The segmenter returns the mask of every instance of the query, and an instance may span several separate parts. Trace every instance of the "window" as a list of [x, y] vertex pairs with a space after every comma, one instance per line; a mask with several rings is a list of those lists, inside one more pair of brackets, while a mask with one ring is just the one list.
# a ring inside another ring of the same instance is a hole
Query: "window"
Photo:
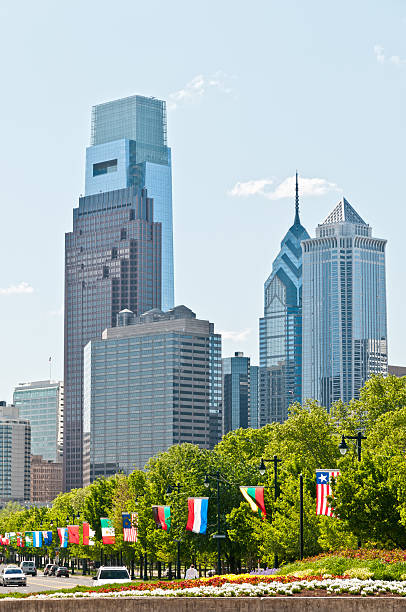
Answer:
[[116, 172], [117, 170], [117, 159], [113, 159], [115, 160], [111, 160], [94, 164], [93, 165], [93, 177], [106, 174], [112, 172]]

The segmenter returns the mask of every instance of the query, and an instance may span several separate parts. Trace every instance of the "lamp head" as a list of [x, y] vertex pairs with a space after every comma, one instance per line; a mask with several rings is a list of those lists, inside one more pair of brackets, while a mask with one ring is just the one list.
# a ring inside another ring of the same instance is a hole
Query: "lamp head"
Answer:
[[205, 476], [204, 482], [204, 486], [207, 488], [208, 488], [210, 484], [210, 481], [207, 473]]
[[348, 449], [348, 446], [345, 440], [344, 434], [343, 436], [342, 434], [342, 439], [339, 445], [339, 450], [342, 456], [343, 454], [343, 457], [346, 453]]
[[266, 471], [266, 467], [263, 458], [261, 458], [261, 462], [258, 468], [261, 475], [264, 475]]

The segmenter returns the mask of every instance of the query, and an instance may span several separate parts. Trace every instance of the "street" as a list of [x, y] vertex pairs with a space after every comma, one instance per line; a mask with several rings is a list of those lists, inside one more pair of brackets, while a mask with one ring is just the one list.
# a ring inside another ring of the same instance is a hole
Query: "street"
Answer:
[[43, 575], [41, 571], [36, 577], [31, 576], [27, 576], [27, 587], [14, 586], [0, 587], [0, 593], [13, 592], [18, 592], [16, 591], [27, 593], [32, 592], [36, 592], [53, 589], [71, 588], [77, 585], [91, 586], [93, 582], [91, 576], [83, 576], [79, 574], [70, 575], [70, 578], [56, 578], [52, 576], [48, 577]]

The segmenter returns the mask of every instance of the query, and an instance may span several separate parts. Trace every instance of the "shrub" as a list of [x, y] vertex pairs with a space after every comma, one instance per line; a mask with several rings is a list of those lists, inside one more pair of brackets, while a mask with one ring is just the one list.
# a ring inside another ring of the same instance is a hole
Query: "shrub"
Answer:
[[369, 570], [368, 568], [364, 567], [354, 567], [346, 571], [346, 575], [347, 575], [351, 578], [355, 578], [361, 580], [368, 580], [368, 579], [373, 577], [374, 573]]

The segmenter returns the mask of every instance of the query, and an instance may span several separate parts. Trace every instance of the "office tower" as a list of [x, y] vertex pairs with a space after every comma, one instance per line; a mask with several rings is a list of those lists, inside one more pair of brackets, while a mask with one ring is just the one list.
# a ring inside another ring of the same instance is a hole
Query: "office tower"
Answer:
[[184, 306], [178, 306], [166, 312], [156, 309], [138, 316], [127, 308], [118, 314], [117, 325], [104, 331], [101, 338], [92, 339], [84, 348], [84, 483], [88, 484], [100, 476], [109, 476], [120, 471], [128, 473], [137, 468], [142, 469], [151, 457], [175, 444], [189, 442], [204, 448], [211, 448], [211, 411], [218, 411], [221, 400], [221, 336], [214, 333], [214, 325], [206, 320], [199, 320], [191, 310]]
[[387, 374], [387, 341], [385, 273], [385, 240], [372, 237], [372, 230], [344, 197], [316, 230], [316, 238], [306, 240], [302, 243], [303, 255], [303, 400], [310, 398], [315, 399], [328, 408], [337, 400], [347, 402], [359, 396], [359, 390], [372, 374]]
[[6, 405], [6, 402], [0, 401], [0, 503], [4, 504], [10, 501], [24, 502], [30, 500], [30, 477], [31, 445], [31, 430], [29, 421], [19, 418], [18, 407]]
[[166, 102], [160, 100], [136, 95], [94, 106], [92, 110], [91, 144], [86, 153], [86, 180], [85, 195], [91, 195], [134, 186], [140, 189], [147, 188], [148, 196], [154, 200], [154, 221], [162, 224], [162, 258], [161, 307], [165, 312], [174, 306], [174, 275], [173, 250], [172, 205], [171, 151], [167, 144]]
[[260, 411], [260, 374], [261, 368], [257, 366], [250, 365], [250, 404], [248, 424], [250, 428], [261, 428]]
[[243, 352], [235, 352], [234, 357], [222, 358], [222, 403], [223, 435], [234, 429], [252, 427], [256, 428], [260, 426], [258, 420], [258, 380], [259, 370], [258, 366], [252, 366], [250, 358], [244, 356]]
[[31, 479], [30, 502], [37, 504], [45, 504], [53, 501], [62, 491], [63, 471], [63, 466], [62, 462], [57, 462], [46, 460], [40, 455], [31, 455]]
[[31, 451], [33, 455], [41, 455], [43, 459], [53, 462], [62, 462], [63, 438], [64, 385], [62, 381], [47, 381], [21, 383], [15, 388], [13, 396], [13, 404], [18, 408], [20, 417], [30, 421], [31, 429]]
[[68, 490], [82, 486], [83, 420], [82, 398], [83, 386], [83, 348], [91, 338], [98, 337], [104, 329], [115, 324], [116, 314], [124, 308], [131, 308], [137, 315], [161, 304], [161, 224], [154, 222], [152, 201], [144, 190], [131, 187], [81, 197], [73, 216], [73, 232], [66, 234], [65, 247], [65, 335], [64, 372], [65, 394], [64, 425], [64, 488]]
[[268, 368], [269, 373], [262, 375], [270, 378], [266, 383], [268, 387], [270, 405], [262, 408], [262, 418], [266, 418], [268, 422], [282, 422], [287, 419], [289, 405], [302, 399], [302, 251], [301, 242], [310, 237], [300, 222], [298, 176], [296, 172], [296, 190], [294, 223], [281, 242], [281, 249], [273, 263], [271, 274], [264, 284], [264, 316], [260, 320], [260, 367]]

